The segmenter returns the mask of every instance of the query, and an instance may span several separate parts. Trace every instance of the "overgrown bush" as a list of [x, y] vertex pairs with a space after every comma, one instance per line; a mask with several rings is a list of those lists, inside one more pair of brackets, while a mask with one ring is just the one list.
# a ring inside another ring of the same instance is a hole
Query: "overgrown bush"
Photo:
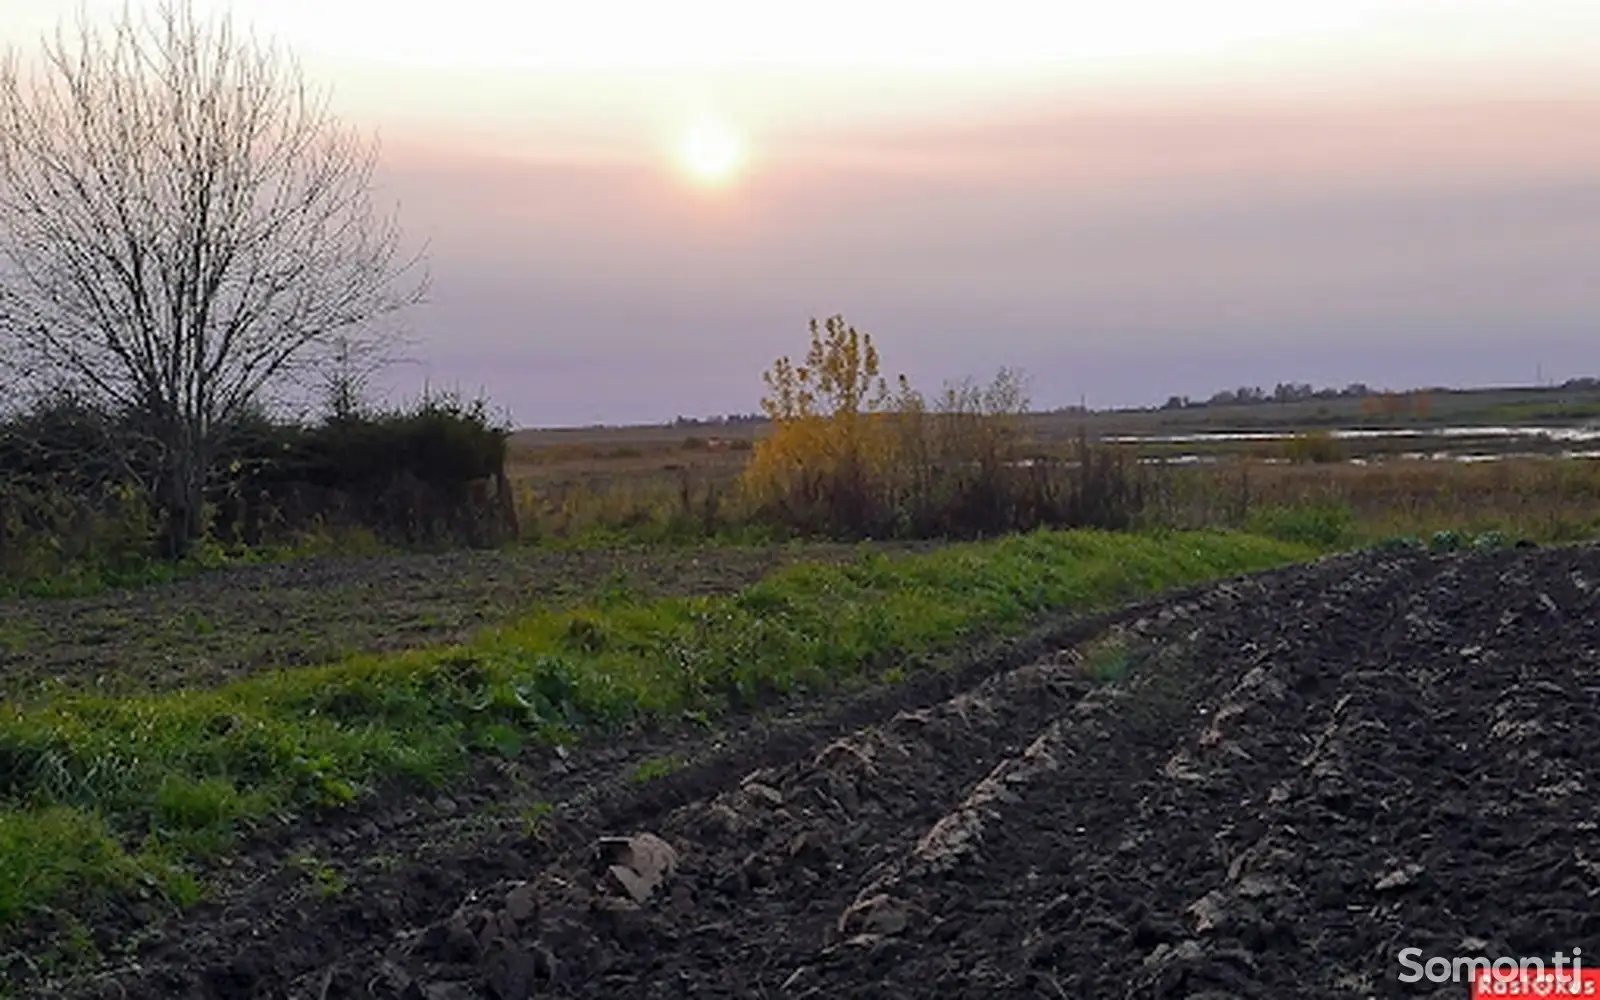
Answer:
[[1063, 455], [1039, 450], [1023, 437], [1022, 422], [1028, 403], [1020, 374], [1003, 368], [986, 387], [970, 381], [948, 387], [931, 403], [901, 375], [892, 391], [880, 372], [880, 358], [871, 338], [836, 316], [810, 325], [810, 346], [803, 366], [781, 357], [764, 376], [768, 394], [762, 403], [774, 429], [755, 444], [753, 456], [740, 481], [741, 497], [756, 520], [801, 533], [850, 538], [975, 537], [1046, 526], [1128, 527], [1143, 501], [1142, 481], [1131, 455], [1092, 444], [1084, 437]]
[[[515, 510], [504, 470], [508, 430], [492, 422], [484, 403], [432, 396], [411, 407], [368, 416], [345, 414], [311, 425], [252, 416], [233, 427], [210, 475], [205, 496], [208, 540], [234, 546], [280, 546], [344, 531], [394, 544], [493, 544], [516, 536]], [[160, 526], [151, 485], [159, 482], [160, 455], [133, 415], [105, 413], [61, 397], [0, 422], [0, 575], [15, 581], [86, 571], [110, 577], [150, 563], [159, 553]]]
[[131, 428], [120, 425], [71, 396], [48, 398], [0, 423], [0, 573], [7, 577], [32, 578], [59, 576], [88, 565], [107, 570], [122, 569], [147, 557], [153, 527], [151, 511], [133, 473], [143, 456]]
[[383, 539], [402, 544], [456, 543], [493, 544], [516, 537], [515, 512], [504, 471], [508, 431], [492, 422], [482, 401], [465, 404], [453, 397], [428, 397], [413, 408], [368, 416], [337, 416], [316, 425], [259, 423], [240, 432], [223, 458], [229, 471], [216, 498], [216, 530], [224, 536], [254, 541], [280, 531], [330, 524], [371, 529]]

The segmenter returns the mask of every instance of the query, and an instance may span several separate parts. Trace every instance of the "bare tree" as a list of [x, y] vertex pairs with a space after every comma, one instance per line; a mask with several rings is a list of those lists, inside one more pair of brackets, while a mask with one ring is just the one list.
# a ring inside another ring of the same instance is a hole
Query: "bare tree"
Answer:
[[302, 384], [332, 355], [374, 357], [395, 336], [379, 322], [425, 295], [421, 257], [404, 257], [397, 223], [373, 211], [376, 146], [341, 126], [330, 113], [326, 97], [310, 90], [293, 58], [236, 30], [228, 19], [200, 20], [188, 0], [164, 0], [153, 16], [135, 17], [128, 9], [104, 28], [80, 19], [75, 34], [60, 28], [29, 67], [11, 51], [0, 63], [0, 357], [140, 423], [152, 437], [162, 460], [147, 487], [166, 519], [168, 552], [178, 555], [203, 533], [203, 496], [213, 460], [233, 420], [285, 384]]

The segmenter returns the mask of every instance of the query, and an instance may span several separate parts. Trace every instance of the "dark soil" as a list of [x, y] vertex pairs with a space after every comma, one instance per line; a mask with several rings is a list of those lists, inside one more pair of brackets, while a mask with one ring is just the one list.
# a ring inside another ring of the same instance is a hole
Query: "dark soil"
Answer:
[[218, 683], [264, 669], [324, 662], [349, 653], [431, 645], [458, 640], [474, 629], [536, 606], [578, 602], [607, 587], [622, 586], [642, 597], [732, 592], [750, 585], [779, 566], [800, 560], [825, 561], [852, 558], [860, 549], [845, 545], [809, 544], [778, 547], [564, 551], [520, 549], [386, 556], [364, 559], [324, 558], [214, 572], [170, 584], [115, 591], [87, 598], [0, 599], [0, 701], [21, 697], [45, 684], [115, 691], [144, 691]]
[[[343, 891], [310, 894], [286, 875], [240, 880], [222, 899], [151, 935], [120, 965], [38, 997], [472, 998], [575, 997], [1466, 997], [1467, 986], [1400, 983], [1399, 951], [1416, 946], [1427, 956], [1600, 954], [1600, 806], [1588, 793], [1588, 767], [1597, 761], [1600, 551], [1587, 548], [1441, 556], [1362, 554], [1210, 588], [1091, 623], [1064, 623], [978, 661], [724, 736], [682, 771], [642, 786], [616, 779], [632, 762], [695, 743], [655, 738], [579, 756], [527, 777], [557, 808], [534, 828], [486, 808], [485, 798], [530, 802], [509, 778], [462, 790], [411, 819], [384, 817], [329, 829], [322, 850], [352, 875]], [[602, 838], [654, 835], [676, 852], [670, 870], [647, 864], [654, 843], [637, 840], [632, 872], [607, 869], [626, 852]], [[1121, 680], [1104, 680], [1107, 663], [1127, 667]], [[363, 855], [393, 859], [368, 871]]]

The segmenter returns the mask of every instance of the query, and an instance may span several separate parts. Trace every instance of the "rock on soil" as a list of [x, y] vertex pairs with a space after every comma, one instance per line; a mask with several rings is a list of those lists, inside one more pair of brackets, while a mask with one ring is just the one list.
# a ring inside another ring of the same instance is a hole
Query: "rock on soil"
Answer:
[[751, 759], [746, 772], [683, 776], [684, 794], [616, 811], [530, 864], [527, 878], [477, 882], [437, 913], [381, 936], [353, 923], [340, 948], [302, 951], [319, 959], [228, 983], [176, 965], [122, 976], [110, 995], [332, 998], [723, 997], [1465, 997], [1465, 985], [1421, 986], [1398, 982], [1402, 947], [1432, 955], [1549, 956], [1580, 946], [1600, 957], [1600, 812], [1589, 769], [1600, 763], [1600, 617], [1595, 614], [1600, 551], [1583, 549], [1434, 556], [1368, 554], [1218, 587], [1150, 611], [1123, 631], [1133, 667], [1119, 683], [1092, 682], [1069, 648], [924, 704], [905, 704], [852, 731]]

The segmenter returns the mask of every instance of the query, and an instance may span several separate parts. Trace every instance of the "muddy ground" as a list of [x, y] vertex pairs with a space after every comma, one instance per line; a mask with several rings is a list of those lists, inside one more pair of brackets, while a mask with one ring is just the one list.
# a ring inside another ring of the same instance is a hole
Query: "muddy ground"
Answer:
[[[1361, 554], [1201, 590], [1088, 623], [1060, 622], [1030, 640], [906, 684], [765, 721], [705, 743], [618, 745], [564, 759], [537, 760], [418, 809], [403, 804], [318, 831], [294, 845], [346, 877], [338, 891], [314, 892], [261, 856], [219, 901], [152, 929], [99, 975], [30, 992], [41, 997], [405, 998], [644, 997], [1466, 997], [1466, 985], [1399, 982], [1401, 948], [1429, 955], [1550, 956], [1579, 946], [1600, 957], [1600, 812], [1588, 772], [1599, 760], [1600, 551], [1589, 548], [1447, 555]], [[643, 786], [616, 778], [632, 763], [671, 750], [692, 755], [689, 767]]]
[[454, 642], [476, 628], [539, 605], [560, 605], [579, 601], [619, 585], [642, 597], [733, 592], [790, 562], [852, 559], [859, 547], [830, 544], [781, 547], [559, 551], [533, 548], [382, 556], [363, 559], [324, 558], [211, 572], [170, 584], [118, 590], [85, 598], [0, 599], [0, 699], [23, 697], [44, 683], [110, 691], [143, 691], [219, 683], [262, 669], [325, 662], [351, 652], [379, 651]]

